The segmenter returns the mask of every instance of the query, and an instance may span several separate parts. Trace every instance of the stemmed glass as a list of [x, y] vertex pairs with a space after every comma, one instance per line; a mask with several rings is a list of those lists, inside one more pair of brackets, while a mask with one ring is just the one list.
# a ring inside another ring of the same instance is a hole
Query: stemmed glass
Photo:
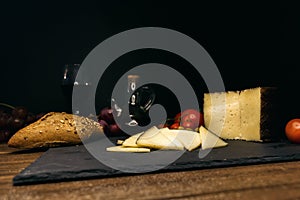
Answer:
[[66, 104], [66, 112], [71, 113], [72, 111], [72, 95], [73, 89], [75, 82], [76, 76], [80, 66], [80, 64], [65, 64], [63, 67], [62, 77], [61, 84], [62, 91], [65, 98]]

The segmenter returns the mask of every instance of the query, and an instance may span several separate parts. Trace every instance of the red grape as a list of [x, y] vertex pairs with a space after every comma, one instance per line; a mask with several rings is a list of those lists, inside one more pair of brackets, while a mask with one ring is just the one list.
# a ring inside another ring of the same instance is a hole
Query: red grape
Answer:
[[114, 135], [118, 135], [122, 132], [121, 131], [120, 127], [116, 124], [112, 124], [110, 125], [109, 126], [109, 135], [110, 133], [112, 137]]
[[22, 106], [17, 106], [19, 107], [15, 107], [12, 111], [11, 113], [13, 117], [23, 119], [25, 119], [28, 113], [28, 112], [27, 108], [26, 108]]
[[13, 130], [18, 130], [24, 127], [24, 123], [25, 124], [23, 119], [17, 118], [13, 119], [11, 122], [11, 126]]
[[100, 121], [101, 119], [105, 121], [109, 124], [115, 124], [115, 122], [113, 114], [113, 109], [106, 107], [102, 109], [101, 110], [99, 116]]
[[12, 135], [12, 133], [8, 130], [0, 130], [0, 142], [7, 142], [9, 140]]
[[99, 124], [103, 127], [104, 132], [107, 133], [109, 129], [109, 126], [107, 122], [103, 120], [99, 120]]
[[8, 114], [3, 112], [2, 114], [1, 112], [0, 119], [0, 129], [5, 128], [7, 127], [8, 117], [9, 117]]
[[13, 134], [14, 134], [19, 130], [24, 127], [34, 122], [38, 119], [44, 115], [44, 113], [40, 113], [36, 115], [32, 113], [28, 112], [27, 108], [23, 106], [14, 107], [8, 104], [2, 103], [0, 103], [1, 108], [0, 109], [0, 143], [3, 142], [7, 142]]

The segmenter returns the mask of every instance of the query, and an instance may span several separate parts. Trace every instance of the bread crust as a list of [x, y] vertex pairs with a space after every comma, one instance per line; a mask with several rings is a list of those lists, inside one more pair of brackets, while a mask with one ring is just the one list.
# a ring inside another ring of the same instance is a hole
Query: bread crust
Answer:
[[8, 146], [11, 147], [23, 149], [42, 148], [54, 147], [61, 146], [74, 145], [81, 144], [83, 139], [88, 139], [94, 134], [103, 134], [103, 127], [96, 121], [92, 119], [85, 117], [67, 113], [63, 112], [49, 112], [35, 122], [23, 128], [18, 131], [12, 136], [8, 142]]

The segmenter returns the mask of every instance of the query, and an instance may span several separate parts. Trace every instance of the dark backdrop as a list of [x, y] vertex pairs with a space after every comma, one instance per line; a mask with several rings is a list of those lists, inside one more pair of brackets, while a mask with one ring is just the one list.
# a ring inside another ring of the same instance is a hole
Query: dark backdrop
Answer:
[[[62, 66], [67, 63], [81, 63], [90, 51], [105, 39], [117, 33], [133, 28], [148, 26], [157, 26], [177, 30], [191, 37], [200, 43], [209, 53], [219, 68], [227, 90], [236, 90], [259, 86], [275, 86], [281, 89], [282, 104], [278, 114], [283, 116], [283, 120], [294, 117], [300, 117], [299, 98], [297, 94], [299, 87], [299, 73], [300, 15], [296, 6], [286, 1], [279, 3], [272, 1], [265, 3], [249, 1], [235, 2], [210, 1], [206, 3], [200, 1], [125, 1], [100, 1], [80, 3], [70, 2], [52, 3], [44, 1], [37, 2], [29, 1], [20, 1], [1, 5], [1, 48], [0, 101], [14, 105], [24, 105], [34, 112], [63, 111], [66, 107], [60, 86]], [[133, 59], [125, 59], [124, 64], [134, 63]], [[159, 57], [162, 61], [168, 59]], [[159, 59], [153, 55], [153, 59]], [[200, 87], [199, 93], [203, 92]], [[110, 83], [106, 82], [108, 88]], [[111, 82], [115, 81], [112, 77]]]

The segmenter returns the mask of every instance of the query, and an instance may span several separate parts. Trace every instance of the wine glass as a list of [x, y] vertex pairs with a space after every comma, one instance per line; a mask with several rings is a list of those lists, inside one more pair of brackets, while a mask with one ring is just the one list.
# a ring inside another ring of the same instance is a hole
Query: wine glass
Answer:
[[126, 124], [126, 126], [136, 126], [138, 125], [136, 121], [137, 120], [132, 119], [128, 111], [128, 105], [131, 97], [130, 97], [137, 87], [139, 79], [140, 78], [139, 75], [132, 74], [128, 74], [130, 75], [127, 75], [127, 85], [126, 92], [125, 92], [121, 94], [122, 95], [118, 94], [119, 97], [122, 96], [122, 97], [121, 101], [118, 97], [116, 100], [115, 97], [113, 97], [111, 99], [111, 106], [115, 113], [116, 113], [115, 117], [117, 117], [121, 121], [123, 128]]
[[76, 76], [80, 66], [80, 64], [65, 64], [63, 67], [62, 77], [61, 84], [62, 91], [66, 102], [66, 112], [71, 113], [72, 111], [72, 95], [73, 89], [75, 82]]

